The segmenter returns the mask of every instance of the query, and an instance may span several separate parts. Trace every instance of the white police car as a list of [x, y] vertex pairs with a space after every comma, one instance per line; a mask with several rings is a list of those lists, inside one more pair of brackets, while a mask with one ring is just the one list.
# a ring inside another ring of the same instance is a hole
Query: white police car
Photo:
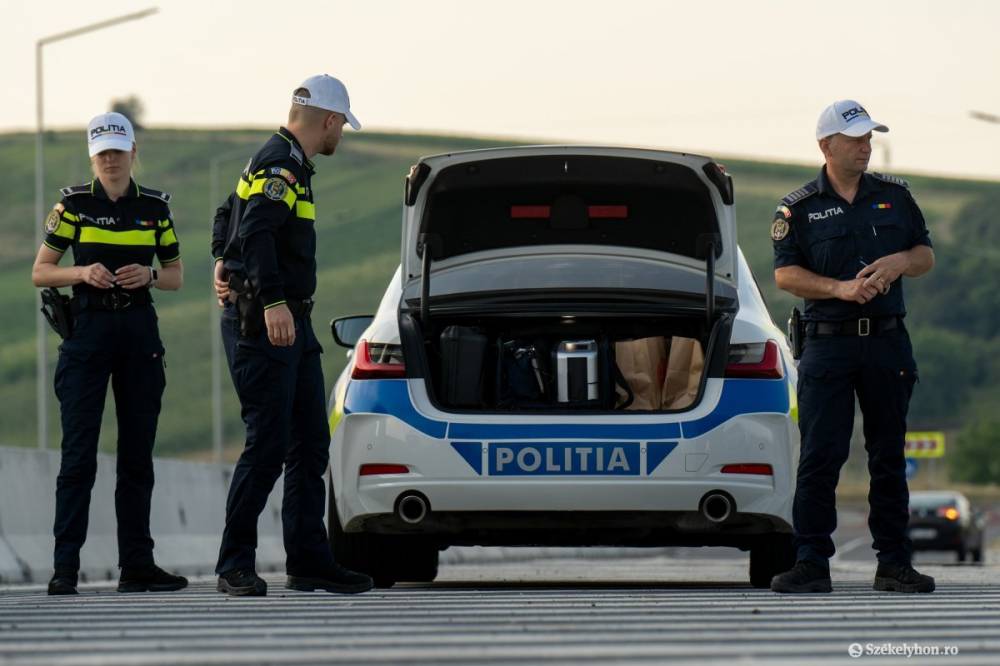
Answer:
[[[372, 575], [380, 586], [435, 578], [439, 551], [452, 545], [521, 545], [728, 546], [750, 551], [750, 580], [760, 588], [793, 563], [790, 523], [798, 440], [794, 403], [795, 368], [783, 333], [773, 324], [737, 242], [731, 177], [711, 159], [685, 154], [634, 149], [542, 146], [469, 151], [422, 158], [406, 177], [401, 260], [375, 315], [334, 320], [334, 339], [354, 351], [331, 396], [330, 536], [339, 562]], [[652, 361], [639, 339], [669, 352]], [[667, 383], [680, 380], [681, 391], [668, 400]]]

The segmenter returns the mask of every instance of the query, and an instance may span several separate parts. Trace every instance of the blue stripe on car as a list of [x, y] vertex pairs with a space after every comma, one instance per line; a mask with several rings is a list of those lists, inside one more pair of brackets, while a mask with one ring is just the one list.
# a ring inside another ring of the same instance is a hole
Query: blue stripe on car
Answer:
[[786, 380], [725, 379], [721, 398], [711, 413], [702, 418], [679, 423], [645, 424], [524, 424], [450, 423], [424, 417], [412, 405], [406, 379], [351, 380], [345, 397], [344, 414], [370, 413], [391, 415], [428, 436], [440, 439], [448, 438], [458, 440], [549, 439], [618, 439], [644, 441], [699, 437], [734, 417], [745, 414], [767, 413], [788, 414], [789, 396]]

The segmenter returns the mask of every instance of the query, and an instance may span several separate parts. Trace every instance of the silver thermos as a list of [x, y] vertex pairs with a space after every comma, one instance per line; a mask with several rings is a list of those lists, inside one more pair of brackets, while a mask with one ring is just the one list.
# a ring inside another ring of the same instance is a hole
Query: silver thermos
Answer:
[[554, 364], [556, 373], [557, 399], [558, 403], [580, 403], [599, 400], [598, 359], [598, 343], [594, 340], [581, 340], [579, 341], [564, 341], [559, 344], [554, 352]]

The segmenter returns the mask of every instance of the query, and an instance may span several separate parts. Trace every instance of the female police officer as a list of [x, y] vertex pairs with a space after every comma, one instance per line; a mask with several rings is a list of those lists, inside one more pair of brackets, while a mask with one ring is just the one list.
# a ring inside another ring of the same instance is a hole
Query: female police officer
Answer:
[[[149, 526], [151, 493], [154, 485], [152, 451], [165, 381], [163, 354], [150, 289], [178, 290], [184, 279], [178, 244], [168, 206], [169, 194], [137, 185], [130, 176], [136, 155], [133, 128], [126, 117], [115, 112], [97, 115], [88, 125], [88, 149], [95, 178], [86, 184], [61, 189], [63, 197], [45, 220], [46, 237], [33, 265], [32, 280], [37, 287], [73, 286], [71, 335], [61, 345], [54, 386], [62, 410], [62, 460], [56, 488], [54, 575], [48, 586], [48, 594], [76, 594], [80, 550], [86, 537], [91, 489], [95, 481], [98, 440], [109, 377], [114, 393], [118, 426], [116, 508], [120, 574], [119, 592], [178, 590], [186, 586], [186, 579], [165, 572], [154, 564]], [[66, 249], [73, 247], [74, 266], [57, 266]], [[154, 254], [162, 268], [152, 268]]]

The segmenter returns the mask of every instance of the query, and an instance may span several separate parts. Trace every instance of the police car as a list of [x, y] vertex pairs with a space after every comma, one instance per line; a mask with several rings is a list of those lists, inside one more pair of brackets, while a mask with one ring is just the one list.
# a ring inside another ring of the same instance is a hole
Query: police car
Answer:
[[791, 512], [798, 447], [794, 366], [785, 336], [770, 319], [755, 280], [737, 244], [732, 180], [722, 167], [704, 156], [638, 149], [544, 146], [458, 152], [422, 158], [405, 180], [401, 260], [374, 316], [342, 317], [331, 323], [335, 341], [349, 349], [349, 362], [331, 394], [330, 538], [338, 562], [372, 575], [378, 586], [435, 579], [440, 551], [452, 545], [637, 546], [728, 546], [750, 551], [750, 583], [760, 588], [792, 565]]

